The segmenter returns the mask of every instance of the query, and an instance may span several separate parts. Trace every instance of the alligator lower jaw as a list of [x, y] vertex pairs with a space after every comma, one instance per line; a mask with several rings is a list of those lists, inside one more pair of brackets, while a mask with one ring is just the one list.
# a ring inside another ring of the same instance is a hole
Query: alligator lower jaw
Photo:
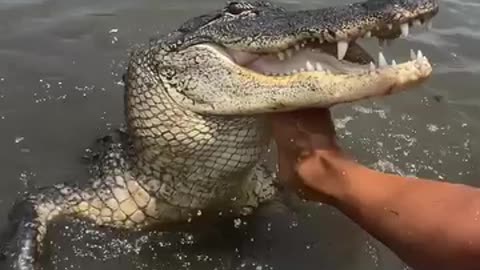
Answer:
[[[427, 58], [423, 56], [421, 52], [411, 55], [416, 59], [406, 62], [392, 65], [388, 65], [381, 55], [378, 66], [367, 64], [360, 64], [343, 60], [335, 60], [341, 69], [337, 74], [330, 71], [307, 70], [307, 62], [300, 61], [306, 53], [301, 50], [290, 58], [282, 61], [278, 60], [275, 65], [262, 65], [263, 71], [255, 70], [252, 65], [266, 56], [250, 55], [242, 51], [242, 59], [228, 53], [225, 48], [210, 44], [195, 45], [196, 54], [204, 54], [210, 63], [201, 72], [205, 73], [207, 78], [211, 79], [210, 72], [217, 72], [221, 71], [230, 78], [223, 77], [219, 80], [212, 81], [218, 88], [224, 89], [219, 98], [202, 102], [206, 104], [215, 104], [202, 107], [197, 105], [188, 107], [195, 112], [235, 115], [244, 114], [258, 114], [272, 112], [298, 110], [308, 108], [327, 108], [342, 103], [346, 103], [378, 96], [385, 96], [399, 91], [408, 89], [426, 80], [432, 74], [432, 68]], [[285, 66], [289, 63], [297, 64], [295, 71], [289, 71], [285, 74], [279, 75], [266, 75], [269, 69], [276, 68], [279, 63]], [[326, 52], [318, 57], [331, 57]], [[351, 65], [355, 65], [355, 70], [347, 69]], [[346, 60], [350, 57], [347, 52]], [[322, 62], [321, 66], [328, 66]], [[209, 110], [210, 106], [215, 110]]]

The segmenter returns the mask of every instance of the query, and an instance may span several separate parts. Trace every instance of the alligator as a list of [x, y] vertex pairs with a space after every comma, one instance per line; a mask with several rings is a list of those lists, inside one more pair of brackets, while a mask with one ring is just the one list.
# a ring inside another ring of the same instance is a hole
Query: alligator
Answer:
[[187, 222], [201, 215], [247, 215], [263, 204], [278, 198], [281, 188], [275, 177], [275, 172], [267, 168], [262, 161], [271, 142], [268, 120], [268, 114], [310, 108], [328, 108], [336, 104], [396, 93], [421, 83], [431, 76], [432, 66], [421, 51], [411, 51], [406, 62], [388, 64], [382, 52], [374, 59], [358, 43], [359, 39], [372, 37], [383, 41], [408, 36], [411, 27], [429, 25], [439, 8], [436, 0], [373, 0], [319, 9], [290, 11], [267, 1], [229, 1], [223, 8], [188, 20], [177, 29], [132, 50], [125, 76], [125, 106], [126, 128], [98, 141], [97, 151], [92, 155], [91, 180], [86, 184], [63, 183], [26, 192], [16, 201], [9, 215], [9, 228], [4, 235], [2, 253], [14, 270], [38, 269], [38, 261], [49, 224], [61, 216], [87, 219], [98, 225], [131, 230]]

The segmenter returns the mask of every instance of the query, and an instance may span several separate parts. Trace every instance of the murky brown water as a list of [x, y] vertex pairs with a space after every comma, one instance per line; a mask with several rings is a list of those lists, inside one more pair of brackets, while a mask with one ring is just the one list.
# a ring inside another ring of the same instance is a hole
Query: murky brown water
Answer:
[[[0, 226], [4, 226], [7, 213], [17, 193], [29, 185], [48, 185], [62, 180], [86, 178], [86, 174], [80, 156], [93, 140], [122, 121], [122, 87], [118, 84], [125, 65], [127, 48], [136, 43], [144, 42], [156, 32], [164, 32], [175, 27], [185, 19], [223, 5], [223, 1], [83, 0], [0, 0]], [[384, 99], [341, 106], [334, 111], [343, 144], [364, 163], [382, 170], [480, 185], [480, 145], [478, 139], [480, 135], [480, 52], [480, 4], [475, 0], [441, 0], [441, 12], [435, 21], [433, 31], [421, 31], [407, 40], [400, 40], [386, 50], [387, 58], [407, 59], [409, 48], [421, 49], [435, 65], [435, 74], [429, 82], [413, 91]], [[205, 234], [189, 234], [158, 233], [128, 235], [96, 230], [86, 225], [60, 223], [53, 227], [51, 238], [56, 244], [49, 246], [44, 263], [46, 269], [306, 269], [404, 269], [404, 265], [391, 253], [330, 207], [310, 205], [299, 210], [297, 214], [271, 214], [250, 219], [248, 224], [235, 229], [231, 221], [214, 228], [205, 228]], [[283, 0], [281, 4], [291, 8], [306, 8], [346, 3], [350, 1]]]

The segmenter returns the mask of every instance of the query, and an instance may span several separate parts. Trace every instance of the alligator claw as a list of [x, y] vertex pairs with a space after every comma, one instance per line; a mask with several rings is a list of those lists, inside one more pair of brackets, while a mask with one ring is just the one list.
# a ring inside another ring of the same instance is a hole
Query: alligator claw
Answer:
[[33, 203], [26, 201], [21, 201], [16, 203], [9, 215], [9, 226], [2, 234], [0, 240], [0, 259], [5, 260], [11, 269], [18, 270], [35, 270], [35, 262], [38, 256], [38, 245], [37, 238], [39, 234], [38, 229], [40, 227], [40, 223], [36, 219], [36, 214]]

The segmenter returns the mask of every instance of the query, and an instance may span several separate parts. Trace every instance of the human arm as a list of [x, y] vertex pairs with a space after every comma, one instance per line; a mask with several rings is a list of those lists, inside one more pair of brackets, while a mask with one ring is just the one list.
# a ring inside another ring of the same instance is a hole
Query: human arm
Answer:
[[368, 232], [386, 245], [408, 264], [418, 270], [427, 269], [480, 269], [480, 190], [468, 186], [421, 179], [415, 179], [377, 172], [361, 165], [349, 158], [335, 143], [335, 134], [328, 111], [316, 111], [275, 115], [272, 122], [274, 134], [279, 150], [280, 176], [286, 179], [303, 193], [307, 198], [328, 203], [340, 210]]

